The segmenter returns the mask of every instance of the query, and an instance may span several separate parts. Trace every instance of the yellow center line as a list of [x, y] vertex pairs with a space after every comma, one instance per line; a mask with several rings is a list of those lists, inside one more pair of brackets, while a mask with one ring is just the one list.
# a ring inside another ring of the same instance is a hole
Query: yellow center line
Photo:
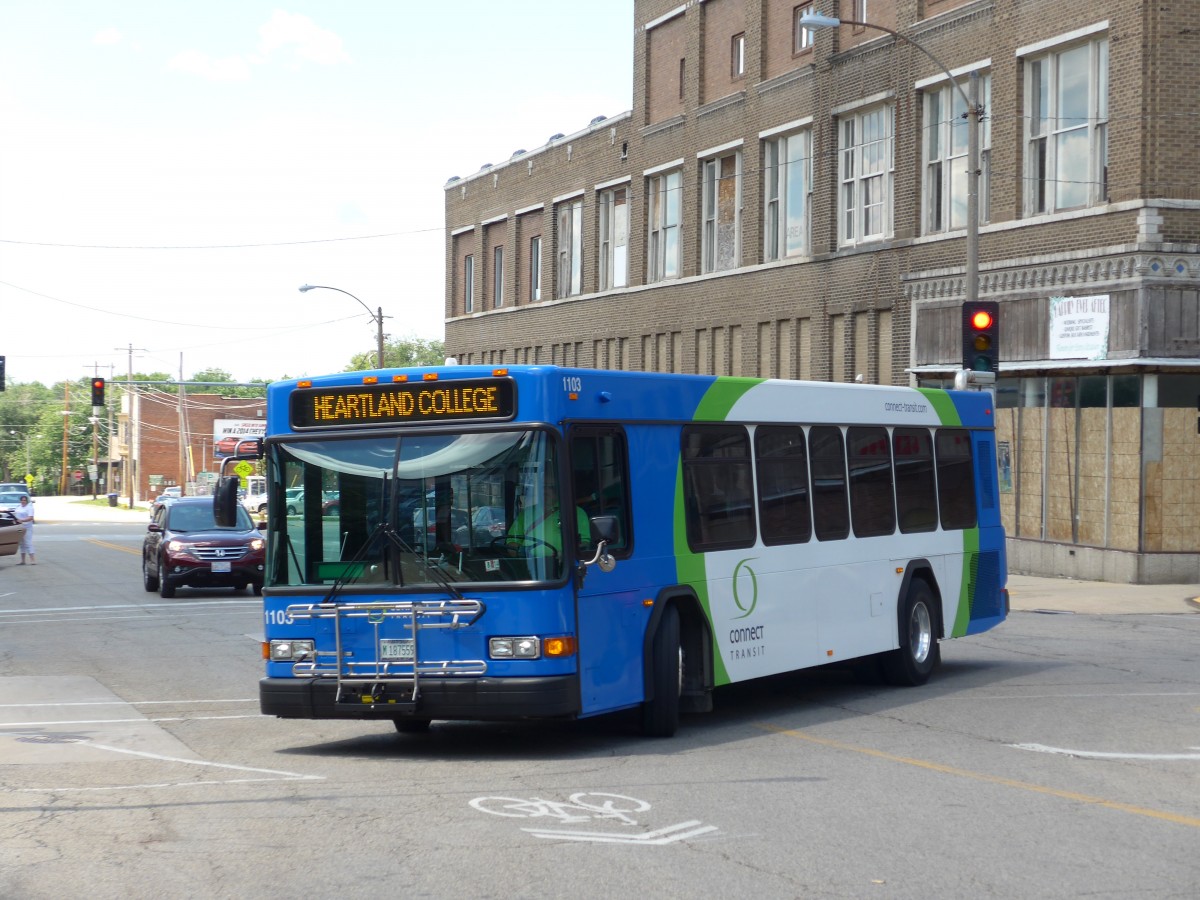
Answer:
[[141, 548], [134, 549], [129, 547], [95, 539], [85, 539], [90, 543], [103, 547], [116, 550], [134, 555], [141, 555], [142, 551]]
[[1015, 780], [912, 758], [904, 757], [873, 749], [815, 736], [799, 731], [761, 723], [756, 726], [767, 731], [799, 739], [820, 745], [941, 773], [1056, 797], [1062, 799], [1102, 807], [1140, 816], [1162, 820], [1195, 828], [1200, 828], [1200, 818], [1146, 808], [1093, 796]]

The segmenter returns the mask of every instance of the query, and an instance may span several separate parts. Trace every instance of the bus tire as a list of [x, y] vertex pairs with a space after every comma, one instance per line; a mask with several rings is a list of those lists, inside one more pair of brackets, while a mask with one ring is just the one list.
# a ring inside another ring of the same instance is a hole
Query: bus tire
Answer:
[[395, 729], [398, 733], [405, 734], [427, 734], [430, 730], [431, 720], [423, 718], [397, 718], [393, 720]]
[[937, 618], [933, 592], [924, 580], [917, 578], [912, 581], [906, 594], [898, 621], [899, 629], [899, 648], [884, 654], [882, 658], [883, 675], [889, 684], [904, 686], [918, 686], [926, 683], [939, 659], [940, 652], [936, 631]]
[[652, 642], [652, 656], [648, 673], [649, 687], [652, 691], [652, 696], [642, 704], [642, 731], [645, 735], [655, 737], [670, 737], [676, 732], [679, 722], [683, 672], [683, 657], [678, 609], [672, 603], [664, 609]]

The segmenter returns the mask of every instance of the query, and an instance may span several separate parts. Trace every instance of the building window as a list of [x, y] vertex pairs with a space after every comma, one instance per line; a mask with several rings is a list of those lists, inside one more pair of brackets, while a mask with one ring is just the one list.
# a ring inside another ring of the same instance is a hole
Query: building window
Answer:
[[649, 282], [679, 277], [681, 245], [680, 237], [682, 174], [679, 170], [651, 177], [649, 192]]
[[473, 255], [467, 255], [464, 260], [463, 283], [463, 306], [466, 313], [473, 312], [474, 276], [474, 259]]
[[680, 58], [678, 70], [678, 98], [683, 101], [684, 98], [685, 84], [685, 58]]
[[[967, 219], [968, 187], [968, 150], [969, 130], [975, 118], [968, 115], [963, 93], [950, 84], [927, 94], [925, 98], [925, 180], [923, 197], [925, 230], [929, 233], [965, 228]], [[980, 159], [979, 200], [979, 221], [988, 221], [988, 193], [990, 162], [990, 119], [987, 113], [990, 106], [991, 75], [983, 75], [979, 82], [979, 102], [983, 109], [979, 137]]]
[[764, 258], [769, 261], [794, 256], [809, 255], [810, 217], [812, 181], [811, 132], [806, 131], [767, 141], [764, 147]]
[[741, 153], [734, 153], [727, 156], [703, 161], [703, 249], [702, 270], [706, 273], [736, 268], [740, 259], [740, 211]]
[[542, 239], [540, 235], [531, 238], [530, 243], [529, 266], [530, 288], [528, 299], [532, 302], [541, 301], [541, 291], [540, 287], [541, 273]]
[[813, 10], [812, 3], [795, 7], [793, 11], [793, 53], [797, 54], [804, 51], [809, 50], [813, 47], [813, 31], [800, 25], [803, 16], [811, 14]]
[[881, 239], [891, 234], [892, 213], [893, 153], [893, 108], [888, 104], [847, 116], [840, 121], [839, 136], [839, 174], [840, 190], [838, 200], [839, 228], [839, 244], [852, 244]]
[[731, 77], [735, 79], [740, 78], [745, 74], [745, 32], [733, 36], [731, 40]]
[[1025, 162], [1027, 194], [1025, 203], [1027, 214], [1047, 213], [1106, 202], [1108, 195], [1108, 158], [1107, 135], [1108, 99], [1108, 38], [1100, 38], [1026, 61], [1027, 154]]
[[503, 246], [498, 246], [493, 249], [493, 270], [492, 274], [493, 286], [493, 304], [494, 308], [499, 308], [503, 306], [504, 257]]
[[582, 200], [576, 200], [561, 204], [558, 208], [558, 265], [556, 275], [557, 299], [581, 294], [582, 256]]
[[628, 189], [624, 187], [606, 191], [601, 194], [599, 207], [600, 219], [599, 227], [600, 237], [599, 257], [600, 269], [600, 291], [627, 286], [628, 246]]

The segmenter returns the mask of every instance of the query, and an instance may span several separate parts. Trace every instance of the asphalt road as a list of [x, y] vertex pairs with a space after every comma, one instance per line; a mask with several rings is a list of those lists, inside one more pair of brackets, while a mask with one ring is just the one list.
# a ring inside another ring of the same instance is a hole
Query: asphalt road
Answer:
[[722, 689], [712, 714], [688, 718], [672, 740], [642, 739], [624, 715], [578, 723], [435, 723], [428, 736], [398, 735], [385, 723], [276, 721], [256, 712], [262, 608], [249, 594], [185, 591], [169, 602], [142, 590], [138, 567], [144, 513], [92, 524], [51, 515], [38, 528], [38, 567], [0, 566], [0, 897], [514, 897], [710, 896], [801, 897], [1194, 897], [1200, 885], [1200, 616], [1184, 604], [1175, 612], [1055, 614], [1017, 610], [999, 630], [943, 645], [943, 667], [924, 688], [896, 689], [859, 681], [849, 669], [821, 670]]

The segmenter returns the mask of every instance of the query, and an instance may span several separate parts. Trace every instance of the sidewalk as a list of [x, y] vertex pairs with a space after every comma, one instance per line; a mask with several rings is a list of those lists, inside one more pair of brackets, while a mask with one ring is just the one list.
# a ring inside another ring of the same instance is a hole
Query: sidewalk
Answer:
[[133, 510], [127, 509], [128, 498], [119, 498], [117, 507], [109, 507], [103, 494], [99, 503], [93, 503], [89, 497], [36, 495], [32, 497], [35, 508], [36, 525], [43, 525], [69, 523], [129, 523], [148, 524], [150, 517], [150, 506], [148, 501], [137, 504]]
[[1011, 610], [1016, 611], [1038, 611], [1112, 615], [1119, 614], [1143, 614], [1200, 613], [1200, 584], [1133, 585], [1010, 574], [1008, 580]]

